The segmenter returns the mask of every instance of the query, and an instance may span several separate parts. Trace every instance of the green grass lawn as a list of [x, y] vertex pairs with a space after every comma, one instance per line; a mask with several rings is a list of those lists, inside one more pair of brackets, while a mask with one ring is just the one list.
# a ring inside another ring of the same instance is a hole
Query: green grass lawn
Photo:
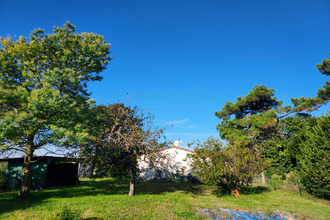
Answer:
[[307, 195], [300, 196], [298, 192], [283, 190], [273, 190], [263, 187], [253, 188], [256, 190], [243, 194], [237, 198], [230, 195], [216, 195], [212, 189], [203, 185], [196, 185], [190, 186], [185, 183], [153, 183], [145, 182], [137, 183], [136, 192], [136, 197], [127, 197], [128, 187], [127, 183], [108, 179], [92, 181], [84, 179], [79, 186], [53, 189], [31, 193], [31, 197], [27, 199], [21, 199], [17, 197], [17, 192], [0, 193], [0, 219], [54, 219], [57, 213], [61, 212], [65, 206], [73, 210], [80, 210], [84, 219], [133, 219], [137, 218], [144, 219], [201, 219], [193, 207], [208, 208], [216, 208], [247, 209], [257, 211], [264, 211], [272, 213], [276, 210], [286, 211], [294, 215], [299, 219], [330, 219], [330, 203], [327, 201], [313, 198]]

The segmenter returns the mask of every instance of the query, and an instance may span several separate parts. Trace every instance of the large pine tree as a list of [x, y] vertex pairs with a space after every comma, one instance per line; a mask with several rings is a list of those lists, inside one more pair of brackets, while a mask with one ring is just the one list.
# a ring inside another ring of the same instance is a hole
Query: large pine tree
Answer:
[[237, 97], [236, 103], [227, 102], [221, 111], [215, 113], [215, 115], [221, 119], [221, 123], [217, 127], [221, 138], [232, 144], [237, 144], [248, 147], [251, 149], [257, 150], [265, 140], [275, 135], [277, 131], [277, 111], [280, 109], [282, 102], [277, 100], [274, 96], [274, 89], [268, 89], [263, 85], [258, 85], [244, 97]]
[[75, 27], [68, 22], [62, 28], [54, 27], [54, 33], [46, 35], [42, 29], [35, 30], [28, 39], [22, 36], [15, 41], [10, 37], [0, 39], [0, 133], [1, 151], [16, 150], [24, 153], [24, 161], [22, 171], [22, 184], [20, 196], [25, 197], [29, 196], [31, 181], [30, 165], [33, 160], [33, 155], [36, 150], [41, 148], [48, 149], [49, 144], [56, 144], [60, 146], [67, 145], [71, 137], [80, 138], [84, 136], [81, 124], [81, 117], [89, 107], [89, 94], [87, 90], [87, 82], [101, 80], [100, 74], [106, 67], [110, 59], [109, 53], [110, 45], [104, 41], [104, 37], [90, 33], [75, 33]]

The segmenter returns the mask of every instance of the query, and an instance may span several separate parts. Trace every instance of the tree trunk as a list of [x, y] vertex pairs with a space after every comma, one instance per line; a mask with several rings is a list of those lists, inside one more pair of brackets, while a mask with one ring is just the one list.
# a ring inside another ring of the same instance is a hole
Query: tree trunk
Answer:
[[261, 173], [262, 177], [262, 185], [265, 185], [266, 184], [266, 180], [265, 173], [263, 172]]
[[32, 146], [27, 146], [24, 158], [24, 160], [22, 168], [22, 182], [21, 189], [19, 195], [19, 196], [24, 198], [29, 197], [30, 193], [31, 183], [31, 161], [33, 154]]
[[135, 194], [135, 169], [133, 167], [129, 167], [129, 178], [130, 182], [129, 187], [129, 192], [128, 196], [134, 196]]

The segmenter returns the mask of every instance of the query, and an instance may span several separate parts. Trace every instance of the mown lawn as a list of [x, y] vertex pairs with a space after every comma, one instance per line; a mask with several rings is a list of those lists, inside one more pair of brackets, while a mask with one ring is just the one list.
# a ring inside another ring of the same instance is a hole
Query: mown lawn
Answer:
[[65, 206], [73, 210], [81, 210], [83, 219], [134, 219], [138, 218], [143, 219], [201, 219], [193, 207], [208, 208], [216, 208], [247, 209], [257, 211], [264, 211], [272, 213], [276, 210], [286, 211], [294, 215], [299, 219], [330, 219], [330, 202], [323, 200], [315, 199], [310, 196], [306, 195], [301, 196], [296, 192], [284, 190], [270, 190], [269, 188], [261, 187], [254, 188], [252, 192], [246, 193], [237, 198], [230, 195], [216, 195], [212, 188], [202, 185], [195, 185], [191, 186], [185, 183], [156, 183], [142, 182], [137, 184], [136, 197], [127, 197], [128, 187], [127, 183], [114, 180], [107, 179], [92, 181], [84, 179], [79, 186], [75, 187], [60, 188], [41, 191], [31, 193], [31, 197], [27, 199], [19, 199], [16, 192], [0, 193], [0, 219], [54, 219], [57, 213], [61, 212]]

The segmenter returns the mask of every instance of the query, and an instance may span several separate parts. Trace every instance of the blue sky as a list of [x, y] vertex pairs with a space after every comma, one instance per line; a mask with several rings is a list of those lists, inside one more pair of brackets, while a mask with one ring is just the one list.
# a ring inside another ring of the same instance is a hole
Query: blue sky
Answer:
[[[219, 136], [215, 126], [221, 121], [213, 113], [222, 109], [226, 101], [235, 102], [237, 96], [245, 96], [257, 83], [275, 89], [275, 96], [286, 104], [290, 104], [290, 97], [306, 97], [315, 96], [317, 89], [322, 87], [327, 79], [314, 66], [325, 58], [330, 59], [330, 0], [307, 1], [303, 0], [235, 0], [229, 1], [187, 0], [147, 1], [143, 0], [119, 1], [106, 0], [102, 1], [61, 1], [15, 1], [3, 0], [1, 4], [0, 21], [0, 36], [27, 36], [35, 29], [40, 27], [50, 34], [53, 26], [61, 26], [68, 20], [77, 27], [77, 32], [91, 32], [103, 35], [107, 42], [111, 43], [111, 54], [114, 59], [110, 63], [107, 70], [103, 72], [103, 81], [89, 84], [89, 89], [98, 104], [113, 103], [119, 101], [145, 109], [154, 114], [157, 120], [174, 126], [166, 131], [168, 139], [181, 139], [185, 148], [187, 143], [197, 139], [204, 141], [209, 135]], [[330, 108], [324, 107], [321, 113]]]

